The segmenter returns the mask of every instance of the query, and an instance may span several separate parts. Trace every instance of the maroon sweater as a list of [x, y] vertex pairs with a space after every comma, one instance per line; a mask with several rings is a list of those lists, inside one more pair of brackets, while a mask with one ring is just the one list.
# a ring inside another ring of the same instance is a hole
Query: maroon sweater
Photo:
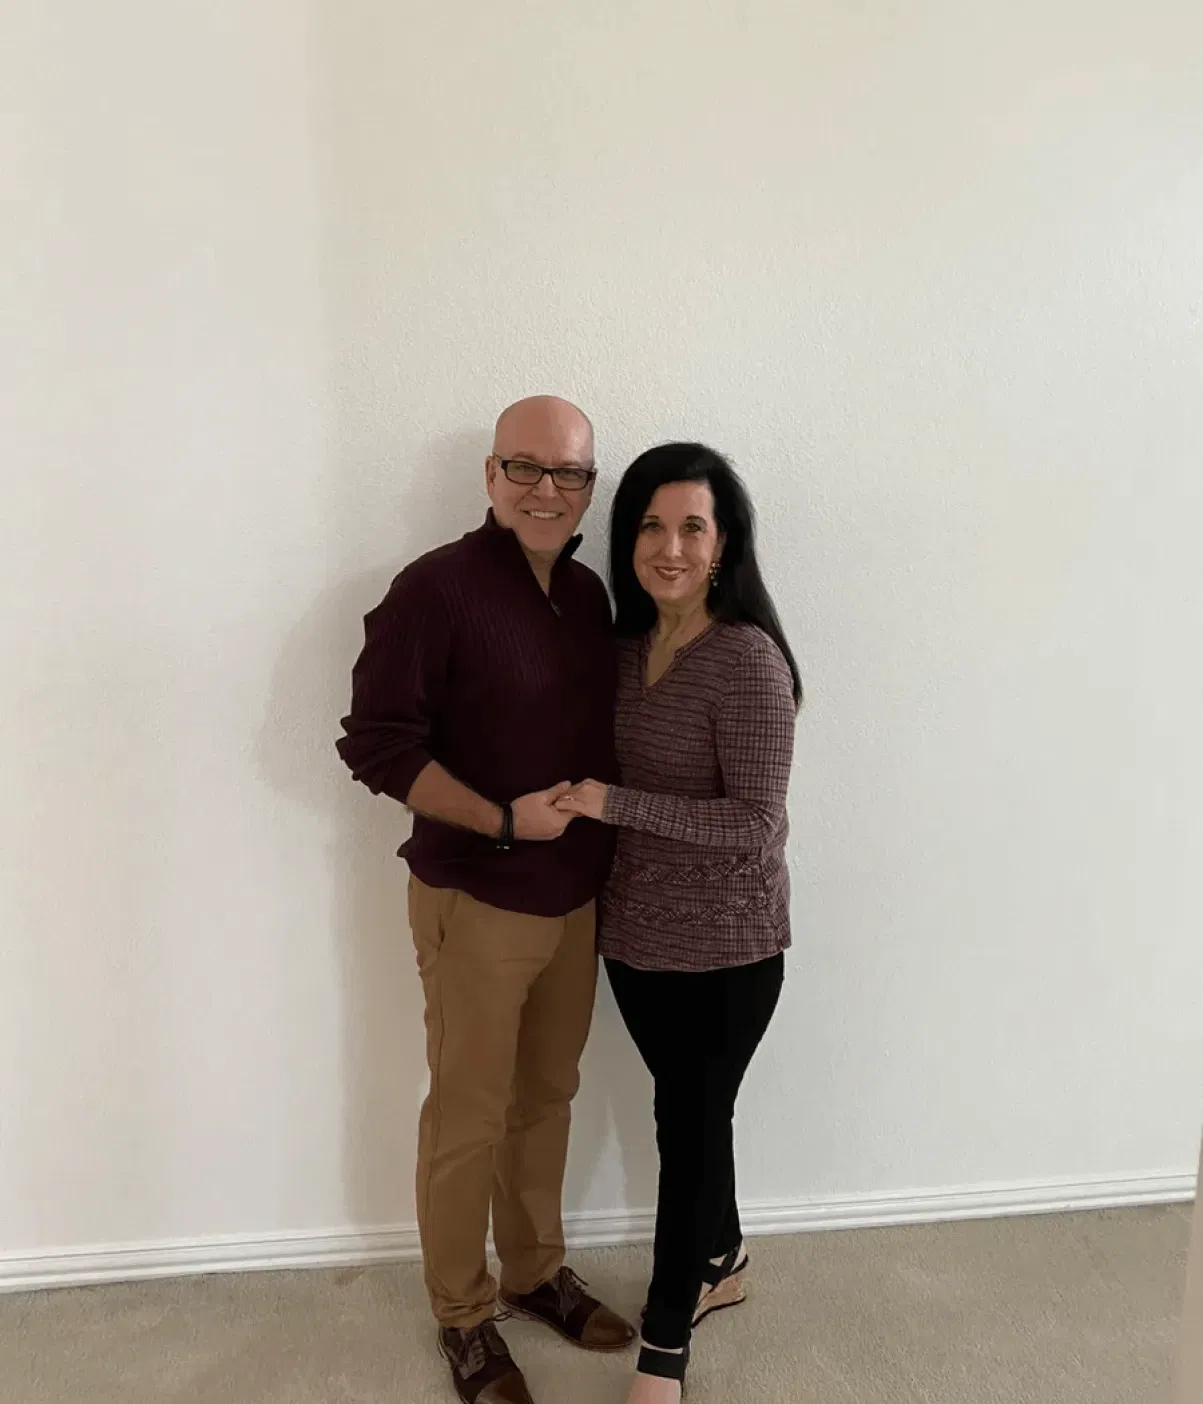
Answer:
[[[613, 734], [616, 663], [608, 596], [598, 576], [572, 558], [581, 538], [569, 542], [552, 572], [550, 595], [544, 594], [514, 534], [495, 525], [491, 512], [483, 527], [421, 557], [400, 573], [382, 603], [365, 619], [365, 645], [353, 671], [351, 708], [337, 749], [356, 780], [405, 804], [415, 778], [432, 759], [494, 804], [567, 780], [617, 778]], [[614, 843], [604, 826], [576, 819], [558, 841], [517, 843], [509, 853], [499, 853], [491, 839], [415, 815], [412, 836], [400, 851], [419, 880], [438, 888], [457, 888], [490, 905], [535, 915], [561, 916], [597, 897], [608, 869]]]

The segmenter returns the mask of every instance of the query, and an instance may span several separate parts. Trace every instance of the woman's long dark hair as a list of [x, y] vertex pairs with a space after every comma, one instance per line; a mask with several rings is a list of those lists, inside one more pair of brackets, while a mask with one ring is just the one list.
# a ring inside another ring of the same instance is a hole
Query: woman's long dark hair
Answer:
[[612, 506], [609, 573], [616, 606], [616, 629], [621, 637], [639, 637], [650, 632], [658, 617], [655, 602], [637, 580], [633, 560], [637, 536], [653, 495], [662, 485], [679, 482], [706, 482], [713, 493], [717, 526], [725, 536], [717, 581], [711, 587], [707, 602], [712, 617], [723, 622], [754, 624], [770, 637], [783, 654], [792, 675], [795, 702], [801, 704], [802, 690], [798, 667], [761, 574], [755, 554], [754, 511], [745, 486], [728, 461], [712, 449], [697, 443], [669, 443], [647, 450], [630, 465], [619, 484]]

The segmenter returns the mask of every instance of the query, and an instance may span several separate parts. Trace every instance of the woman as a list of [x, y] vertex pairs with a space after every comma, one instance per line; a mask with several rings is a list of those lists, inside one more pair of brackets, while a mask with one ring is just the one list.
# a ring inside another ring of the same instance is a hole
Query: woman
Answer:
[[710, 1312], [743, 1301], [747, 1264], [736, 1201], [732, 1127], [737, 1091], [778, 1002], [789, 936], [786, 799], [800, 686], [797, 669], [756, 562], [751, 504], [740, 480], [722, 456], [702, 445], [680, 443], [653, 448], [634, 461], [619, 486], [612, 512], [610, 572], [621, 642], [616, 735], [623, 784], [581, 783], [557, 802], [566, 811], [618, 827], [617, 856], [603, 901], [599, 941], [620, 1012], [654, 1079], [660, 1177], [653, 1273], [644, 1318], [642, 1351], [628, 1404], [678, 1404], [693, 1326]]

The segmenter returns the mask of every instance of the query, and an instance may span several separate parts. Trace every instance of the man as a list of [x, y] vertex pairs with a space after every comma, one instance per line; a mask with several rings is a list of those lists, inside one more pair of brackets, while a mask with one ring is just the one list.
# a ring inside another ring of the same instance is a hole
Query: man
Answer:
[[492, 508], [483, 527], [412, 562], [366, 621], [366, 642], [353, 674], [353, 698], [338, 750], [356, 780], [405, 804], [414, 813], [413, 836], [401, 851], [410, 866], [409, 913], [425, 995], [430, 1090], [419, 1127], [417, 1209], [428, 1291], [459, 1398], [469, 1404], [529, 1404], [525, 1381], [493, 1323], [499, 1290], [486, 1268], [486, 1239], [491, 1207], [505, 1309], [544, 1322], [586, 1350], [621, 1350], [635, 1339], [632, 1327], [590, 1296], [565, 1265], [561, 1202], [572, 1099], [592, 1014], [597, 974], [594, 903], [612, 854], [603, 827], [559, 812], [553, 802], [571, 783], [588, 776], [613, 776], [614, 659], [608, 596], [596, 575], [572, 559], [595, 478], [592, 427], [580, 409], [556, 397], [538, 396], [513, 404], [499, 418], [485, 476]]

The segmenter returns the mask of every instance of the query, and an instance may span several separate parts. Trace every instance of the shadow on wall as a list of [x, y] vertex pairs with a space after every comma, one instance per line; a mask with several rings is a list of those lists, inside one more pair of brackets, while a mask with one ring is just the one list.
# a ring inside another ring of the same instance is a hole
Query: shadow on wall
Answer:
[[[409, 829], [404, 809], [355, 785], [333, 749], [349, 699], [351, 668], [363, 640], [362, 616], [382, 598], [394, 574], [406, 561], [478, 524], [487, 505], [480, 485], [488, 438], [479, 433], [455, 435], [433, 445], [427, 460], [406, 475], [405, 508], [397, 508], [397, 561], [369, 572], [352, 571], [313, 604], [290, 633], [277, 664], [259, 754], [270, 783], [327, 821], [330, 837], [332, 967], [340, 972], [342, 1078], [344, 1105], [343, 1172], [347, 1225], [372, 1229], [414, 1224], [413, 1180], [418, 1112], [426, 1087], [422, 997], [406, 917], [407, 868], [394, 854]], [[573, 1150], [566, 1195], [568, 1209], [588, 1203], [600, 1173], [613, 1183], [601, 1191], [601, 1206], [652, 1204], [655, 1192], [654, 1150], [650, 1129], [650, 1088], [606, 991], [602, 992], [575, 1117]], [[389, 508], [386, 501], [365, 502], [362, 478], [349, 463], [343, 482], [358, 482], [333, 517], [345, 523], [349, 507], [375, 522]], [[354, 542], [365, 535], [362, 522], [337, 539]], [[604, 1176], [616, 1140], [621, 1163]], [[438, 534], [421, 540], [415, 522]]]
[[271, 783], [327, 820], [329, 836], [331, 970], [338, 972], [341, 1033], [341, 1078], [344, 1123], [342, 1176], [348, 1224], [383, 1228], [413, 1218], [399, 1181], [408, 1155], [406, 1125], [421, 1093], [423, 1061], [422, 1000], [406, 966], [405, 869], [392, 855], [404, 836], [404, 813], [354, 786], [334, 750], [339, 718], [346, 710], [349, 674], [362, 630], [362, 615], [387, 589], [392, 571], [383, 569], [353, 577], [318, 599], [291, 632], [274, 671], [268, 723], [261, 737], [260, 755]]
[[[298, 620], [278, 661], [260, 753], [271, 784], [321, 816], [329, 832], [331, 968], [339, 972], [344, 1119], [342, 1180], [347, 1224], [367, 1228], [414, 1224], [413, 1181], [418, 1113], [427, 1083], [422, 998], [406, 916], [407, 869], [395, 852], [409, 829], [404, 809], [355, 785], [333, 749], [349, 701], [351, 668], [363, 641], [363, 615], [381, 600], [393, 575], [416, 556], [480, 524], [487, 506], [482, 475], [498, 398], [563, 387], [536, 383], [522, 349], [482, 345], [471, 309], [449, 306], [447, 335], [462, 345], [462, 371], [450, 396], [472, 428], [429, 438], [408, 421], [403, 382], [412, 348], [401, 350], [395, 338], [407, 323], [403, 302], [411, 277], [397, 266], [394, 216], [414, 206], [391, 153], [391, 134], [408, 130], [410, 115], [389, 46], [401, 42], [406, 30], [386, 8], [373, 18], [326, 3], [321, 8], [314, 83], [323, 96], [327, 141], [320, 170], [328, 388], [332, 425], [327, 454], [327, 589]], [[655, 1197], [655, 1160], [648, 1081], [605, 990], [601, 996], [576, 1114], [566, 1207], [650, 1206]]]

